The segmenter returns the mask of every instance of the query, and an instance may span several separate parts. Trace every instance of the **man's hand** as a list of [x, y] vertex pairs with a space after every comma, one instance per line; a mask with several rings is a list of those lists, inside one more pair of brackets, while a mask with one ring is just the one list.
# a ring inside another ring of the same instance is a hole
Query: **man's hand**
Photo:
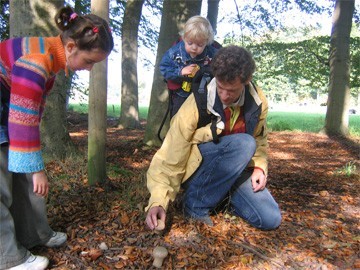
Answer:
[[151, 230], [154, 230], [157, 225], [157, 220], [160, 219], [165, 223], [166, 213], [163, 207], [159, 206], [157, 206], [150, 208], [148, 211], [146, 219], [146, 223]]
[[48, 184], [48, 180], [46, 175], [44, 171], [39, 171], [41, 172], [36, 172], [32, 174], [33, 185], [34, 187], [33, 192], [40, 196], [46, 196], [48, 193], [49, 188]]
[[258, 168], [254, 168], [254, 169], [253, 173], [251, 177], [253, 190], [255, 192], [262, 190], [265, 188], [267, 181], [266, 176], [265, 176], [263, 171], [262, 170]]

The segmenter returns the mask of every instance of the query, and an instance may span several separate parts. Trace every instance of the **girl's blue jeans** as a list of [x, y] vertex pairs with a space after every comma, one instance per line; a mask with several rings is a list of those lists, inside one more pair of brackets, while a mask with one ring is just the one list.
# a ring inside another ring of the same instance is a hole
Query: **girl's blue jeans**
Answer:
[[185, 215], [195, 219], [206, 220], [211, 212], [222, 202], [226, 199], [229, 199], [229, 209], [236, 215], [242, 218], [255, 227], [265, 230], [269, 230], [277, 228], [280, 224], [281, 220], [281, 214], [278, 205], [266, 187], [263, 191], [254, 192], [252, 188], [251, 177], [252, 172], [245, 170], [256, 149], [256, 143], [253, 137], [244, 133], [240, 133], [221, 137], [217, 144], [211, 142], [200, 144], [199, 147], [203, 160], [196, 172], [184, 183], [183, 208]]

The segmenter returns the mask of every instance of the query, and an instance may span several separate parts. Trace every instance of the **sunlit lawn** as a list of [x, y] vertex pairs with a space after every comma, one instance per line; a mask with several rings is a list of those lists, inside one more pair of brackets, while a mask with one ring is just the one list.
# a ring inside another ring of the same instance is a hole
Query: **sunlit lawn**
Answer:
[[[319, 132], [323, 128], [325, 120], [325, 113], [316, 113], [294, 112], [278, 112], [270, 111], [268, 115], [268, 126], [269, 130], [274, 131], [285, 131], [283, 130], [294, 131], [312, 132], [316, 133]], [[352, 136], [360, 137], [360, 115], [359, 114], [355, 115], [349, 115], [349, 129]], [[109, 117], [120, 117], [120, 105], [108, 105], [108, 109], [107, 112]], [[78, 112], [83, 113], [87, 113], [88, 108], [87, 104], [70, 104], [69, 109]], [[148, 111], [148, 107], [139, 107], [140, 115], [140, 119], [146, 119]]]

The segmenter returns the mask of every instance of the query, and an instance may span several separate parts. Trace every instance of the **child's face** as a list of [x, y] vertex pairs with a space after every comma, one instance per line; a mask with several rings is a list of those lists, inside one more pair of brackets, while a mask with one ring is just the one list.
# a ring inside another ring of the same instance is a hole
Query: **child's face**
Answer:
[[68, 42], [65, 46], [65, 51], [67, 63], [67, 66], [70, 70], [75, 71], [82, 70], [86, 70], [90, 71], [94, 65], [94, 64], [102, 61], [107, 58], [109, 54], [102, 51], [102, 50], [98, 49], [94, 49], [90, 51], [85, 50], [81, 50], [72, 42]]
[[93, 68], [94, 64], [102, 61], [108, 57], [108, 54], [98, 49], [94, 49], [90, 51], [80, 50], [75, 51], [68, 59], [68, 66], [72, 71], [83, 70], [91, 71], [92, 67]]
[[194, 58], [199, 55], [203, 52], [206, 46], [207, 41], [205, 40], [192, 40], [188, 38], [184, 38], [185, 48], [186, 52], [193, 58]]

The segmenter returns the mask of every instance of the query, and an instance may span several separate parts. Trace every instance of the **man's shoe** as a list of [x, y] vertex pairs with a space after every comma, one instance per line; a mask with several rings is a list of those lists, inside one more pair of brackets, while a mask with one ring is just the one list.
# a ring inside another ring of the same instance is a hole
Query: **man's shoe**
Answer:
[[67, 238], [67, 235], [65, 233], [59, 232], [53, 232], [53, 234], [51, 238], [49, 240], [45, 245], [47, 247], [53, 248], [54, 247], [58, 247], [62, 245], [66, 242]]
[[198, 217], [194, 218], [194, 219], [203, 223], [211, 227], [215, 226], [214, 225], [214, 224], [210, 217], [208, 216], [204, 216], [202, 217]]
[[49, 263], [49, 261], [46, 257], [40, 256], [36, 256], [32, 254], [30, 254], [30, 256], [27, 260], [27, 261], [22, 264], [16, 266], [11, 268], [8, 269], [10, 270], [42, 270], [46, 269]]
[[191, 220], [203, 223], [209, 226], [209, 227], [213, 227], [214, 225], [214, 224], [210, 217], [208, 215], [206, 216], [193, 216], [187, 217]]

